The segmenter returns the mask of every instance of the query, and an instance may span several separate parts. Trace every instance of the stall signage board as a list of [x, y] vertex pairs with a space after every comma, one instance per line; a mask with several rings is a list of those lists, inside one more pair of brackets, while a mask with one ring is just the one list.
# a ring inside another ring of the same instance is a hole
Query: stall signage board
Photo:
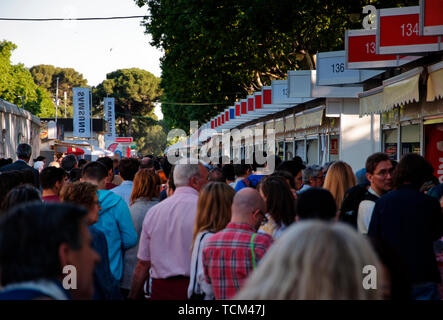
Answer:
[[420, 6], [414, 6], [412, 7], [382, 9], [378, 10], [377, 19], [376, 54], [417, 54], [436, 51], [443, 50], [443, 46], [439, 36], [419, 36], [419, 16]]
[[120, 143], [131, 143], [133, 142], [133, 138], [131, 137], [116, 137], [115, 140], [115, 142]]
[[359, 83], [364, 81], [384, 72], [384, 70], [365, 70], [347, 69], [345, 66], [345, 51], [335, 51], [331, 52], [322, 52], [317, 54], [317, 85], [331, 85], [348, 84]]
[[443, 0], [420, 0], [420, 14], [419, 16], [420, 34], [422, 36], [439, 35], [443, 35]]
[[274, 104], [293, 104], [295, 105], [304, 102], [302, 98], [289, 98], [289, 81], [287, 80], [272, 80], [272, 100]]
[[377, 29], [366, 30], [366, 29], [359, 30], [345, 30], [345, 68], [350, 69], [397, 67], [418, 59], [421, 57], [417, 56], [383, 55], [376, 53], [376, 35]]

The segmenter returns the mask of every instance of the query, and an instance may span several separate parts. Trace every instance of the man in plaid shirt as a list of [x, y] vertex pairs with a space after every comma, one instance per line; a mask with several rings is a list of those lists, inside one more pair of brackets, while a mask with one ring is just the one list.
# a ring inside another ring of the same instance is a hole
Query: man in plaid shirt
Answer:
[[[271, 245], [273, 241], [272, 237], [267, 234], [256, 233], [261, 224], [266, 221], [265, 212], [265, 204], [259, 193], [255, 189], [249, 188], [244, 188], [235, 195], [232, 206], [232, 213], [231, 222], [221, 231], [208, 238], [204, 245], [203, 252], [203, 264], [205, 276], [208, 283], [212, 284], [216, 299], [230, 299], [237, 293], [253, 268], [253, 261], [258, 262], [264, 255], [267, 250]], [[252, 237], [254, 237], [252, 246], [251, 241]]]

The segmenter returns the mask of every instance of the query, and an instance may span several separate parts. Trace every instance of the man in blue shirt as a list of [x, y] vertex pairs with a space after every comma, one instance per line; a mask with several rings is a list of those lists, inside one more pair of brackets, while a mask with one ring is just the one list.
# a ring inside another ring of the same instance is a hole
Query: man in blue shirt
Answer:
[[135, 246], [137, 242], [137, 234], [134, 227], [129, 209], [122, 197], [110, 191], [105, 189], [106, 178], [108, 174], [106, 167], [102, 163], [96, 162], [90, 162], [83, 168], [81, 181], [89, 182], [98, 186], [98, 196], [100, 208], [98, 222], [94, 224], [96, 228], [104, 233], [108, 244], [108, 252], [111, 271], [117, 281], [121, 280], [123, 272], [123, 251]]

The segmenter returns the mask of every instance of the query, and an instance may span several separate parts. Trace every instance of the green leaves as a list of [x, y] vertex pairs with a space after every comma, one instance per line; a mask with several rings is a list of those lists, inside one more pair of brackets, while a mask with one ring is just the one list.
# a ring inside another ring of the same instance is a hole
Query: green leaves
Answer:
[[[285, 79], [288, 70], [315, 69], [313, 57], [317, 52], [344, 50], [344, 30], [349, 29], [361, 29], [361, 23], [361, 11], [367, 1], [309, 0], [281, 0], [277, 1], [261, 0], [182, 0], [178, 1], [162, 0], [135, 0], [139, 6], [146, 5], [151, 17], [143, 22], [147, 33], [152, 35], [151, 44], [164, 50], [165, 56], [161, 59], [162, 75], [161, 87], [165, 90], [163, 100], [180, 103], [213, 102], [222, 102], [226, 104], [209, 107], [181, 106], [168, 104], [161, 107], [168, 127], [177, 127], [187, 130], [190, 120], [197, 120], [202, 123], [233, 103], [265, 85], [270, 85], [273, 79]], [[408, 1], [372, 1], [376, 7], [390, 7], [400, 5], [415, 5]]]
[[116, 128], [119, 135], [124, 136], [133, 136], [136, 143], [138, 151], [144, 153], [161, 154], [166, 146], [166, 134], [158, 123], [157, 119], [153, 111], [155, 106], [154, 103], [159, 100], [161, 94], [161, 90], [159, 86], [160, 80], [148, 71], [136, 68], [130, 69], [120, 69], [108, 74], [106, 79], [94, 89], [93, 94], [94, 104], [98, 105], [105, 96], [115, 97], [115, 107], [117, 124]]
[[[64, 92], [67, 92], [67, 99], [66, 103], [67, 107], [67, 117], [72, 117], [73, 113], [73, 93], [72, 89], [75, 87], [83, 87], [87, 86], [87, 80], [82, 77], [84, 76], [72, 68], [61, 68], [50, 65], [37, 65], [30, 68], [30, 71], [36, 84], [46, 89], [50, 93], [50, 97], [54, 102], [56, 98], [57, 81], [57, 77], [59, 81], [58, 85], [59, 93], [58, 97], [60, 101], [58, 117], [64, 115], [62, 111], [64, 108]], [[55, 106], [52, 111], [49, 109], [45, 111], [45, 117], [55, 117]]]
[[36, 115], [40, 115], [42, 108], [48, 108], [53, 103], [45, 89], [35, 84], [32, 75], [22, 64], [12, 65], [10, 59], [12, 51], [16, 48], [16, 45], [8, 41], [5, 40], [0, 42], [0, 98], [15, 104], [20, 107], [22, 107], [24, 102], [25, 109]]

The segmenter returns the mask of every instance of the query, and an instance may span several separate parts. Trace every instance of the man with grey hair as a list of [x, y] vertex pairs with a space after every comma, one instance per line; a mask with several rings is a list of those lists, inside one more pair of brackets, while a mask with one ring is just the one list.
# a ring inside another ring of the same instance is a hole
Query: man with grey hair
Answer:
[[40, 187], [39, 176], [39, 171], [28, 165], [32, 155], [32, 148], [29, 144], [23, 143], [24, 144], [19, 144], [16, 150], [16, 154], [18, 159], [17, 161], [11, 164], [4, 166], [0, 168], [0, 172], [13, 171], [20, 170], [18, 171], [25, 170], [32, 170], [34, 177], [34, 185], [38, 188]]
[[303, 177], [303, 186], [299, 191], [298, 193], [301, 193], [308, 189], [312, 187], [319, 188], [323, 187], [324, 180], [324, 176], [322, 167], [318, 165], [312, 165], [305, 168], [302, 173]]
[[208, 181], [208, 171], [202, 164], [197, 162], [197, 164], [176, 164], [174, 169], [173, 176], [176, 187], [174, 194], [151, 208], [147, 213], [143, 222], [138, 251], [138, 262], [135, 269], [129, 295], [129, 299], [140, 299], [143, 295], [143, 285], [152, 276], [151, 300], [186, 300], [189, 282], [191, 259], [190, 250], [192, 245], [193, 231], [196, 215], [199, 192]]

